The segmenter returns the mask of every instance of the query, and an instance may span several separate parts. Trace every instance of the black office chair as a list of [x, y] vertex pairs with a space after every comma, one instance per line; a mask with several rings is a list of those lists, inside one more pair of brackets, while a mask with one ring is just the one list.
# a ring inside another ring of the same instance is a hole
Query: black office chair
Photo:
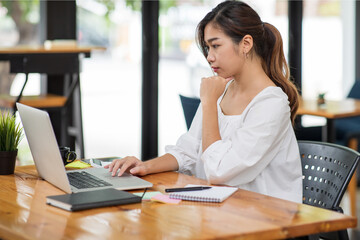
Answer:
[[193, 119], [195, 115], [197, 110], [200, 103], [200, 98], [188, 97], [181, 95], [179, 95], [183, 109], [185, 119], [187, 127], [187, 129], [189, 129], [191, 125]]
[[[340, 212], [343, 212], [339, 205], [350, 181], [359, 162], [360, 156], [358, 152], [346, 147], [340, 145], [328, 143], [311, 141], [298, 141], [302, 165], [303, 175], [303, 203], [314, 206], [328, 209]], [[349, 239], [346, 229], [341, 231], [320, 234], [320, 237], [324, 239]], [[316, 239], [317, 236], [311, 236], [312, 239]]]

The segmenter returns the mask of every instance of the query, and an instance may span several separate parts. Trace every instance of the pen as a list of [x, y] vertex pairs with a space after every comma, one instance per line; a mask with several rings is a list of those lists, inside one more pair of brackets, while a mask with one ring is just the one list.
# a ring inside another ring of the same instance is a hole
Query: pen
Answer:
[[165, 192], [175, 192], [190, 191], [195, 191], [209, 189], [212, 187], [206, 186], [199, 186], [197, 187], [193, 187], [177, 188], [173, 188], [165, 189]]

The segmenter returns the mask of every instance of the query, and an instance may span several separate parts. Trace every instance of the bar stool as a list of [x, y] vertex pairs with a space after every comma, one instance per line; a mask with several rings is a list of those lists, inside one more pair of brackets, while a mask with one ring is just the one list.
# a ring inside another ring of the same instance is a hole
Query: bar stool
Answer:
[[[91, 57], [92, 47], [72, 47], [48, 49], [41, 46], [33, 47], [19, 47], [0, 49], [0, 61], [8, 61], [10, 64], [10, 73], [24, 73], [26, 77], [25, 82], [17, 98], [0, 95], [0, 107], [12, 109], [12, 111], [16, 112], [15, 103], [20, 102], [30, 106], [44, 109], [48, 111], [51, 119], [58, 142], [59, 146], [66, 146], [76, 151], [78, 156], [84, 158], [84, 147], [82, 121], [81, 98], [80, 85], [81, 59]], [[47, 94], [39, 96], [21, 96], [26, 85], [30, 73], [46, 74], [48, 80], [47, 93], [52, 93], [53, 95]]]

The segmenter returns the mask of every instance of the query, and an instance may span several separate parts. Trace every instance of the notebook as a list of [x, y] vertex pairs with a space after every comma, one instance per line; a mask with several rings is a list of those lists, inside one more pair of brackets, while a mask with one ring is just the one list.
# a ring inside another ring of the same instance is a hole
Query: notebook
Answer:
[[120, 190], [109, 188], [111, 189], [106, 189], [91, 191], [68, 194], [57, 195], [51, 196], [47, 196], [46, 201], [47, 204], [63, 209], [70, 211], [75, 211], [88, 209], [109, 206], [119, 205], [124, 204], [137, 203], [141, 202], [141, 196], [137, 196], [131, 193]]
[[[152, 187], [152, 183], [127, 173], [119, 177], [112, 177], [108, 169], [100, 168], [91, 168], [76, 170], [66, 171], [62, 160], [56, 138], [51, 123], [49, 116], [47, 112], [17, 103], [16, 104], [24, 129], [34, 161], [39, 176], [67, 193], [76, 192], [80, 192], [110, 188], [115, 188], [121, 190], [138, 189]], [[92, 176], [86, 178], [89, 180], [82, 183], [90, 182], [94, 182], [89, 179], [95, 179], [98, 186], [94, 185], [90, 187], [86, 187], [82, 184], [75, 185], [69, 181], [70, 175], [72, 179], [79, 175]]]
[[[170, 198], [177, 199], [192, 201], [211, 202], [222, 202], [229, 197], [235, 192], [239, 189], [235, 187], [227, 187], [213, 186], [211, 187], [213, 188], [204, 190], [196, 191], [192, 191], [176, 192], [169, 194]], [[189, 184], [184, 187], [189, 187], [200, 186], [198, 185]]]

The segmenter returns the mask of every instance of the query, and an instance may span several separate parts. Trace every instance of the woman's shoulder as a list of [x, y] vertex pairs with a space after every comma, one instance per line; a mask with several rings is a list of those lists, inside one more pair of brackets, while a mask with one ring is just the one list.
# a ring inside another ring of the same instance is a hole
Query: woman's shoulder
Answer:
[[274, 97], [286, 97], [286, 95], [282, 89], [280, 87], [276, 86], [267, 86], [269, 87], [265, 87], [258, 95], [274, 95]]
[[288, 98], [287, 96], [280, 87], [270, 86], [263, 89], [252, 101], [249, 105], [247, 109], [247, 113], [251, 113], [250, 112], [258, 114], [261, 113], [272, 115], [278, 115], [284, 113], [288, 113], [290, 110]]
[[268, 100], [264, 102], [266, 103], [266, 102], [279, 101], [284, 101], [288, 106], [288, 97], [280, 87], [274, 86], [269, 86], [265, 88], [256, 95], [253, 100], [253, 103], [263, 102], [265, 101], [263, 100]]

